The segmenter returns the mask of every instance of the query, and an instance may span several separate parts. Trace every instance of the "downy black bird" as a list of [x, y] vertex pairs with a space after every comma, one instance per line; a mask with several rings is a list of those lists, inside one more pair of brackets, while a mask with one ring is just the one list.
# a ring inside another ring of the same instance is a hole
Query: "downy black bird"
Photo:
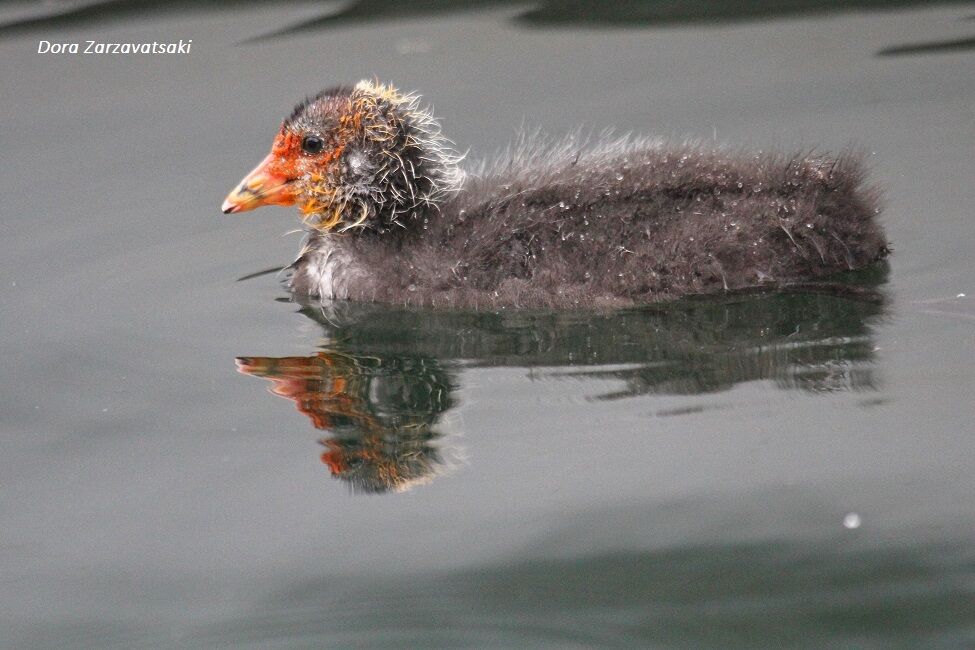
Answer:
[[863, 161], [857, 154], [811, 156], [770, 153], [745, 154], [696, 144], [673, 144], [646, 138], [604, 138], [590, 145], [573, 136], [553, 145], [525, 136], [499, 159], [467, 174], [432, 113], [416, 95], [365, 80], [355, 86], [330, 88], [299, 104], [281, 126], [270, 153], [227, 197], [222, 211], [233, 214], [269, 204], [298, 205], [308, 231], [300, 253], [289, 269], [289, 287], [297, 297], [465, 308], [613, 308], [669, 300], [688, 295], [791, 286], [871, 264], [889, 253], [885, 234], [877, 221], [879, 191], [864, 185]]

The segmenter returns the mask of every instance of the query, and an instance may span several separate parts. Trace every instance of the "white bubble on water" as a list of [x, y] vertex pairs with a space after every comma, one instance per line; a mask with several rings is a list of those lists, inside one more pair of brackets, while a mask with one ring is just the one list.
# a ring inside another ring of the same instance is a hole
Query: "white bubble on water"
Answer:
[[860, 527], [862, 522], [860, 515], [854, 512], [852, 512], [845, 515], [843, 522], [844, 527], [851, 530], [856, 529]]

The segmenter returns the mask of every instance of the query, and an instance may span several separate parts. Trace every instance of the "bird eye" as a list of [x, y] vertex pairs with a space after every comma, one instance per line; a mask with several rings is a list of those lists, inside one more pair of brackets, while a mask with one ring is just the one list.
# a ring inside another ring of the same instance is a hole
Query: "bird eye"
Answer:
[[324, 140], [320, 137], [312, 135], [305, 136], [302, 142], [302, 148], [304, 152], [311, 154], [317, 154], [323, 151], [325, 144]]

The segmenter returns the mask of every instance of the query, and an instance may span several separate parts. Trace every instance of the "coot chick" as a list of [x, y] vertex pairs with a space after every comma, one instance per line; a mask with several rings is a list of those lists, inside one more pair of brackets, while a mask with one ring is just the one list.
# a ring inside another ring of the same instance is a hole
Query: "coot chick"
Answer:
[[870, 264], [888, 255], [887, 241], [877, 221], [879, 192], [864, 185], [863, 159], [853, 152], [833, 157], [768, 153], [746, 154], [695, 144], [674, 144], [643, 138], [606, 138], [589, 145], [573, 137], [551, 146], [525, 137], [499, 159], [468, 174], [459, 169], [460, 158], [419, 96], [365, 80], [355, 86], [330, 88], [299, 104], [281, 126], [270, 153], [224, 201], [224, 213], [238, 213], [263, 205], [298, 205], [308, 232], [300, 253], [289, 269], [289, 287], [296, 297], [466, 308], [612, 308], [669, 300], [689, 295], [790, 286]]

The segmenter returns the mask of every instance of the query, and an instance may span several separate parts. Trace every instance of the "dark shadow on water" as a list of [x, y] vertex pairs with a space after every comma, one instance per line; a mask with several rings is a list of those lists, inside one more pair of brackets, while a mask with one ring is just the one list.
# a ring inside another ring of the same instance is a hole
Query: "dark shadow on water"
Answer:
[[[741, 511], [740, 499], [704, 503], [693, 502], [581, 513], [551, 531], [560, 546], [536, 545], [477, 566], [387, 577], [341, 576], [309, 577], [268, 596], [247, 618], [201, 629], [192, 641], [262, 645], [270, 642], [375, 647], [609, 647], [812, 648], [969, 647], [975, 639], [975, 564], [969, 541], [953, 538], [930, 542], [915, 536], [910, 543], [876, 543], [854, 531], [783, 528], [783, 538], [735, 539], [735, 533], [705, 534], [695, 528], [722, 518], [743, 523], [734, 528], [747, 531], [752, 513]], [[801, 518], [817, 518], [790, 495], [748, 497]], [[660, 532], [676, 529], [669, 541], [660, 543]]]
[[975, 37], [941, 41], [907, 44], [885, 48], [877, 52], [877, 55], [882, 57], [947, 53], [971, 50], [975, 49]]
[[279, 273], [287, 267], [276, 266], [247, 274], [236, 279], [236, 281], [239, 282], [245, 281], [272, 274]]
[[[517, 25], [532, 28], [604, 28], [645, 27], [690, 24], [718, 24], [730, 22], [767, 20], [852, 11], [886, 10], [928, 5], [924, 0], [794, 0], [777, 2], [766, 0], [692, 0], [680, 2], [669, 0], [620, 0], [616, 2], [592, 2], [588, 0], [541, 0], [526, 3], [522, 0], [421, 0], [406, 2], [399, 0], [354, 0], [350, 2], [323, 2], [323, 15], [254, 37], [252, 41], [320, 31], [345, 26], [401, 21], [459, 14], [488, 9], [507, 9], [514, 13], [510, 19]], [[231, 12], [242, 8], [267, 6], [273, 3], [250, 0], [229, 0], [207, 4], [178, 0], [174, 2], [159, 0], [104, 0], [100, 2], [70, 6], [51, 4], [50, 10], [42, 15], [0, 24], [0, 37], [26, 33], [40, 33], [46, 38], [56, 35], [46, 33], [53, 29], [72, 29], [110, 23], [125, 19], [150, 19], [154, 16], [206, 12]], [[966, 4], [965, 0], [942, 0], [939, 4]]]
[[[238, 371], [270, 381], [272, 393], [291, 400], [316, 429], [327, 432], [322, 459], [333, 474], [361, 492], [400, 491], [432, 479], [443, 466], [437, 445], [439, 421], [453, 405], [452, 393], [464, 368], [502, 366], [541, 369], [533, 375], [544, 381], [615, 381], [620, 388], [590, 396], [599, 401], [651, 395], [691, 395], [728, 390], [743, 382], [765, 381], [780, 389], [819, 393], [875, 390], [879, 383], [872, 361], [875, 345], [871, 328], [884, 316], [886, 300], [881, 289], [887, 274], [886, 264], [844, 278], [842, 284], [822, 284], [795, 291], [701, 299], [612, 313], [532, 312], [473, 313], [407, 309], [371, 304], [341, 303], [302, 306], [301, 313], [321, 324], [326, 344], [307, 356], [277, 358], [250, 356], [237, 358]], [[694, 409], [666, 415], [694, 414]]]

